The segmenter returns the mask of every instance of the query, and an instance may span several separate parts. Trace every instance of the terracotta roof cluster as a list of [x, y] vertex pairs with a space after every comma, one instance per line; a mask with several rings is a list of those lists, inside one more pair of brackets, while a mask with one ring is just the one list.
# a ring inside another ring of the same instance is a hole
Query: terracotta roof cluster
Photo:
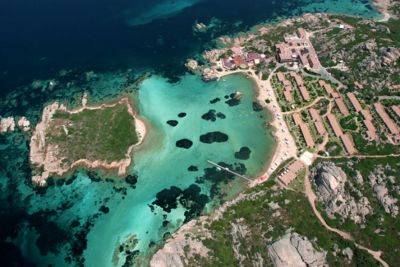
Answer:
[[294, 113], [292, 116], [294, 121], [297, 126], [299, 126], [306, 143], [307, 147], [311, 148], [312, 147], [314, 146], [314, 142], [312, 136], [312, 135], [307, 125], [307, 124], [304, 123], [299, 114], [300, 113]]
[[289, 103], [293, 102], [293, 97], [292, 92], [293, 90], [292, 85], [290, 81], [286, 79], [285, 74], [281, 72], [278, 72], [277, 75], [278, 80], [284, 85], [284, 88], [283, 93], [286, 101]]
[[278, 180], [286, 186], [288, 186], [297, 176], [300, 171], [304, 168], [304, 164], [300, 161], [296, 161], [289, 165], [289, 166], [284, 172], [283, 174], [278, 177]]
[[341, 113], [345, 116], [349, 115], [350, 114], [348, 109], [343, 99], [340, 94], [335, 91], [329, 83], [327, 83], [323, 80], [319, 80], [319, 85], [324, 88], [328, 95], [334, 98], [335, 103]]
[[365, 110], [361, 110], [361, 113], [364, 118], [364, 123], [367, 129], [367, 134], [369, 139], [372, 140], [376, 140], [377, 138], [377, 131], [375, 127], [372, 122], [373, 120], [373, 118], [369, 110], [363, 109]]
[[314, 48], [307, 35], [307, 32], [303, 28], [299, 28], [294, 36], [286, 37], [285, 42], [276, 44], [277, 54], [278, 61], [282, 63], [289, 62], [298, 62], [305, 66], [309, 67], [316, 71], [320, 70], [321, 66]]
[[310, 108], [309, 111], [309, 113], [317, 130], [318, 134], [322, 136], [325, 135], [326, 131], [326, 130], [323, 123], [322, 119], [318, 111], [314, 108]]
[[356, 152], [356, 150], [349, 136], [343, 133], [342, 129], [337, 120], [335, 116], [331, 113], [327, 115], [327, 118], [331, 126], [336, 137], [340, 138], [348, 154], [355, 154]]
[[391, 133], [391, 134], [395, 135], [399, 135], [400, 133], [400, 131], [397, 125], [396, 124], [389, 116], [386, 112], [384, 106], [380, 103], [374, 103], [374, 106], [376, 111], [383, 121]]
[[265, 60], [265, 55], [256, 53], [247, 53], [243, 54], [241, 48], [239, 47], [233, 47], [231, 49], [234, 54], [233, 59], [232, 57], [224, 58], [222, 60], [222, 64], [224, 68], [229, 69], [235, 69], [235, 68], [243, 66], [243, 67], [247, 67], [251, 64], [257, 64]]
[[304, 82], [301, 76], [296, 73], [297, 72], [291, 71], [290, 74], [290, 76], [294, 78], [297, 86], [299, 89], [301, 93], [302, 97], [305, 101], [310, 101], [311, 99], [308, 91], [304, 85]]

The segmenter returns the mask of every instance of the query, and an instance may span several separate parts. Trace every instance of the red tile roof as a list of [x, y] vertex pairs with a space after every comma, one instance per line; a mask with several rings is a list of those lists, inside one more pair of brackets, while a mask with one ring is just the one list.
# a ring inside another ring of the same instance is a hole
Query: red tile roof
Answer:
[[339, 137], [343, 135], [343, 133], [342, 129], [337, 120], [335, 116], [331, 113], [330, 112], [327, 116], [328, 121], [332, 128], [336, 137]]
[[355, 112], [360, 112], [362, 109], [361, 105], [354, 93], [350, 92], [348, 92], [347, 95], [354, 108], [357, 111]]
[[307, 90], [304, 86], [300, 86], [299, 88], [303, 98], [305, 101], [310, 101], [310, 99], [311, 99]]
[[347, 153], [351, 155], [356, 153], [357, 152], [350, 137], [348, 136], [350, 135], [345, 134], [341, 136], [341, 139], [347, 152]]
[[343, 98], [339, 97], [341, 98], [335, 98], [335, 102], [337, 106], [340, 111], [344, 116], [348, 116], [350, 114], [348, 109], [343, 99]]
[[374, 106], [378, 114], [384, 122], [387, 127], [391, 133], [395, 135], [400, 133], [400, 131], [396, 124], [389, 116], [386, 112], [383, 105], [380, 103], [375, 103]]

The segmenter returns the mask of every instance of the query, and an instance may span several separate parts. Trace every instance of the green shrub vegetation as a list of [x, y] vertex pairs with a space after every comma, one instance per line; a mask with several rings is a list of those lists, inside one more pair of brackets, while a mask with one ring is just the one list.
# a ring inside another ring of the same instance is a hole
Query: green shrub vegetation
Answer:
[[126, 158], [126, 154], [130, 146], [138, 142], [138, 137], [135, 130], [134, 118], [129, 112], [126, 104], [119, 103], [115, 106], [92, 110], [86, 109], [78, 113], [71, 114], [67, 112], [56, 112], [46, 132], [46, 143], [57, 145], [59, 149], [58, 155], [64, 158], [63, 163], [70, 164], [80, 159], [87, 159], [91, 161], [100, 160], [108, 162], [117, 161]]

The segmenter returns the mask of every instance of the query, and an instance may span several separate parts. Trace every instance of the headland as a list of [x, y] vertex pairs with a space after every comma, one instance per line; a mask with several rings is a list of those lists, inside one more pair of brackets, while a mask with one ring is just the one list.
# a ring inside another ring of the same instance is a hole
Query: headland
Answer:
[[40, 186], [45, 186], [47, 178], [52, 175], [62, 176], [78, 166], [85, 166], [89, 168], [99, 168], [107, 170], [117, 170], [119, 176], [125, 175], [131, 162], [131, 155], [135, 147], [141, 144], [146, 134], [146, 127], [143, 121], [138, 118], [128, 97], [124, 97], [117, 101], [94, 106], [87, 106], [87, 95], [82, 98], [82, 107], [70, 110], [64, 105], [57, 102], [49, 105], [44, 108], [41, 121], [37, 125], [30, 142], [30, 161], [35, 166], [37, 174], [32, 177], [32, 182]]

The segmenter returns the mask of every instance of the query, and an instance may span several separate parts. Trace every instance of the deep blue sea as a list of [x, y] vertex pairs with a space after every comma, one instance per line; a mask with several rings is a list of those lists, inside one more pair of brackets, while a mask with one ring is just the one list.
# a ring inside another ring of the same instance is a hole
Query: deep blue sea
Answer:
[[[124, 68], [143, 69], [152, 69], [170, 76], [180, 75], [184, 69], [181, 63], [189, 56], [201, 51], [208, 45], [210, 40], [221, 34], [233, 33], [247, 28], [257, 23], [285, 16], [292, 16], [307, 11], [325, 11], [354, 14], [372, 18], [377, 15], [367, 0], [253, 0], [249, 1], [235, 0], [62, 0], [18, 0], [12, 1], [0, 0], [0, 91], [8, 91], [33, 79], [43, 78], [47, 79], [64, 69], [72, 69], [106, 71]], [[195, 21], [207, 23], [213, 18], [220, 20], [220, 24], [206, 34], [194, 34], [192, 28]]]
[[[17, 129], [14, 133], [0, 134], [0, 266], [147, 266], [152, 253], [175, 231], [185, 222], [213, 209], [226, 199], [238, 193], [245, 186], [243, 181], [208, 165], [207, 159], [221, 162], [252, 178], [256, 177], [262, 170], [275, 145], [271, 130], [266, 124], [271, 116], [266, 110], [258, 110], [254, 102], [256, 91], [254, 83], [246, 77], [233, 75], [215, 82], [205, 83], [197, 76], [186, 73], [183, 64], [188, 57], [199, 58], [202, 51], [215, 45], [213, 40], [219, 36], [246, 30], [261, 22], [274, 21], [308, 12], [326, 11], [375, 18], [379, 16], [368, 0], [250, 0], [11, 0], [0, 0], [0, 117], [13, 116], [26, 116], [34, 127], [39, 120], [43, 107], [56, 100], [71, 106], [78, 106], [84, 92], [89, 93], [89, 104], [115, 99], [126, 93], [134, 100], [141, 118], [147, 122], [149, 133], [144, 143], [133, 155], [134, 162], [126, 177], [117, 177], [92, 170], [80, 169], [65, 179], [51, 179], [48, 186], [43, 188], [34, 187], [31, 182], [32, 172], [29, 160], [29, 146], [30, 134]], [[199, 136], [214, 131], [225, 133], [229, 138], [226, 142], [207, 144], [200, 141]], [[205, 33], [197, 33], [192, 29], [195, 22], [212, 23], [212, 27]], [[176, 147], [176, 142], [184, 137], [193, 141], [193, 146], [186, 151]], [[229, 106], [229, 99], [237, 90], [244, 95], [237, 105]], [[130, 86], [146, 72], [153, 74], [133, 90]], [[251, 150], [247, 160], [236, 156], [243, 146]], [[205, 119], [212, 110], [220, 116], [212, 120]], [[178, 124], [175, 128], [167, 124], [167, 120], [176, 120]]]

